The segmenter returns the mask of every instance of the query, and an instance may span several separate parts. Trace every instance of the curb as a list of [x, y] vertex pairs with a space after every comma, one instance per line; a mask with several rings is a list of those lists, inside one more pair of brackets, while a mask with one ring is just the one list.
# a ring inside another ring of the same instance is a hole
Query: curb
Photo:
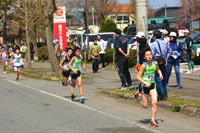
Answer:
[[[173, 112], [178, 112], [186, 114], [193, 117], [195, 116], [196, 117], [200, 117], [200, 108], [187, 106], [180, 105], [176, 105], [170, 102], [164, 101], [158, 101], [158, 106], [164, 108], [171, 110]], [[126, 94], [119, 92], [111, 92], [111, 90], [105, 89], [104, 90], [100, 92], [103, 94], [105, 94], [118, 99], [121, 98], [128, 100], [132, 100], [136, 103], [141, 104], [136, 100], [135, 99], [135, 98], [133, 94]]]

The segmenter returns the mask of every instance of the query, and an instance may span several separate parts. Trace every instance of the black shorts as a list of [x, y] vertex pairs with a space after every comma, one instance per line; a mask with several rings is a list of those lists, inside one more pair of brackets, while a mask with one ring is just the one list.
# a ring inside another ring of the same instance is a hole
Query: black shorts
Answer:
[[81, 76], [81, 72], [79, 71], [77, 71], [77, 74], [74, 74], [73, 70], [71, 73], [71, 77], [72, 79], [76, 79]]
[[150, 94], [150, 90], [156, 89], [156, 84], [155, 83], [151, 83], [151, 86], [149, 88], [147, 87], [143, 84], [140, 85], [142, 86], [138, 88], [141, 90], [139, 90], [142, 94], [146, 94], [149, 95]]
[[67, 70], [69, 71], [63, 71], [62, 73], [64, 77], [69, 77], [70, 75], [71, 70]]

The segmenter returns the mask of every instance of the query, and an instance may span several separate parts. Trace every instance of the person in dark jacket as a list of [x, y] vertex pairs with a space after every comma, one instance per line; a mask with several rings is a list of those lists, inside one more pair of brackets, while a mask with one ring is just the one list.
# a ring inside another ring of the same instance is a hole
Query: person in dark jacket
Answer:
[[170, 37], [170, 41], [168, 43], [169, 48], [170, 46], [171, 52], [171, 56], [168, 58], [167, 63], [168, 72], [167, 79], [167, 86], [168, 88], [169, 79], [171, 74], [172, 66], [174, 66], [175, 70], [177, 84], [177, 88], [181, 89], [182, 87], [181, 83], [180, 82], [180, 57], [182, 50], [182, 46], [176, 41], [177, 35], [175, 32], [171, 32], [169, 36]]
[[116, 62], [118, 70], [118, 71], [121, 81], [122, 84], [120, 90], [121, 88], [121, 90], [130, 88], [132, 85], [131, 76], [129, 70], [128, 64], [128, 60], [130, 56], [129, 54], [129, 50], [127, 40], [124, 36], [121, 35], [121, 31], [120, 29], [116, 29], [115, 32], [116, 41], [115, 39], [116, 56], [117, 56]]

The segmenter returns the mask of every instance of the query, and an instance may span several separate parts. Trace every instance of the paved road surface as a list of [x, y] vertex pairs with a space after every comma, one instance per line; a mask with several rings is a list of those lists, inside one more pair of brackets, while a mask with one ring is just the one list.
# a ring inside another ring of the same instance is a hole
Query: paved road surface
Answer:
[[[23, 78], [17, 82], [14, 80], [16, 75], [12, 73], [5, 74], [7, 75], [0, 74], [0, 108], [1, 106], [0, 115], [0, 132], [5, 133], [30, 133], [34, 132], [49, 133], [131, 133], [135, 132], [140, 133], [156, 132], [177, 133], [185, 133], [190, 132], [196, 133], [200, 132], [200, 119], [196, 118], [191, 118], [183, 114], [178, 113], [174, 113], [159, 107], [157, 119], [160, 127], [156, 128], [149, 126], [150, 116], [150, 107], [146, 110], [137, 104], [123, 100], [114, 99], [103, 95], [98, 92], [102, 89], [97, 88], [104, 88], [105, 83], [99, 82], [101, 76], [97, 76], [100, 78], [93, 79], [93, 85], [89, 82], [84, 85], [86, 101], [86, 104], [82, 105], [78, 101], [80, 97], [77, 97], [77, 102], [71, 102], [69, 97], [70, 95], [69, 87], [62, 87], [60, 83], [47, 81]], [[78, 94], [78, 89], [76, 89], [76, 94]]]

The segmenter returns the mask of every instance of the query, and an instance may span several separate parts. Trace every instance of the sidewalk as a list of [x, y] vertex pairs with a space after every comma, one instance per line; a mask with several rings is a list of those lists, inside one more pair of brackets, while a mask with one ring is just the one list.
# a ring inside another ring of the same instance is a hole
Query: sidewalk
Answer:
[[[193, 74], [188, 75], [183, 72], [187, 70], [187, 66], [185, 63], [181, 64], [181, 82], [184, 88], [180, 89], [175, 88], [176, 82], [176, 78], [174, 72], [172, 72], [172, 76], [171, 76], [169, 85], [168, 92], [169, 97], [167, 101], [159, 101], [158, 105], [165, 108], [172, 110], [174, 112], [181, 112], [186, 113], [192, 115], [196, 115], [200, 116], [200, 89], [199, 85], [200, 79], [200, 69], [197, 68], [200, 66], [195, 66], [197, 71]], [[114, 69], [114, 66], [109, 66], [104, 69], [100, 69], [99, 73], [92, 73], [91, 66], [91, 64], [86, 64], [87, 68], [87, 70], [83, 75], [83, 85], [91, 85], [95, 88], [94, 89], [98, 90], [102, 93], [118, 98], [122, 98], [134, 100], [136, 102], [137, 102], [134, 98], [134, 93], [138, 92], [137, 91], [136, 89], [122, 91], [117, 89], [121, 85], [118, 74], [116, 69]], [[50, 72], [50, 64], [46, 62], [45, 63], [41, 62], [36, 62], [32, 64], [32, 66], [33, 70], [26, 69], [26, 63], [25, 65], [25, 69], [21, 71], [24, 76], [33, 77], [42, 77], [46, 74]], [[130, 70], [131, 74], [133, 83], [135, 87], [139, 84], [138, 83], [135, 77], [136, 77], [137, 72], [133, 69]], [[61, 81], [62, 78], [55, 78], [55, 81]], [[40, 78], [43, 79], [45, 78]]]

